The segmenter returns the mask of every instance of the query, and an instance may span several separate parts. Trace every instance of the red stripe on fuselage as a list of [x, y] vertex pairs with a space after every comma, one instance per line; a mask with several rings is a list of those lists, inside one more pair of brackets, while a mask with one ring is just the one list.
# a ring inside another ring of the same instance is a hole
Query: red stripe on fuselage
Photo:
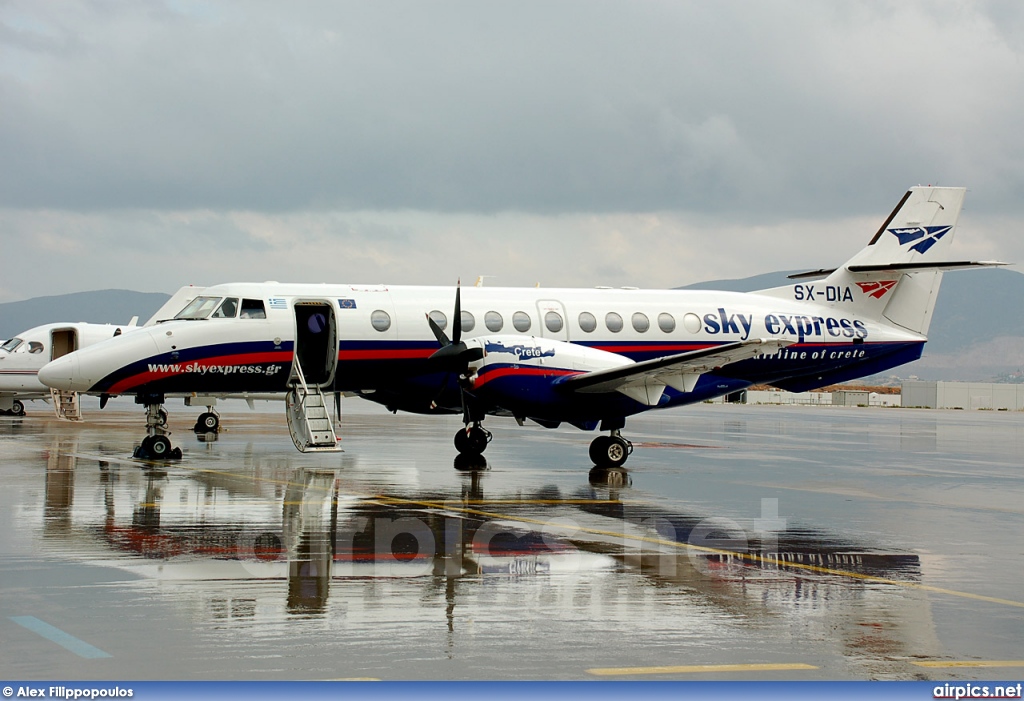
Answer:
[[[187, 374], [198, 374], [194, 368], [214, 366], [220, 367], [250, 365], [277, 362], [286, 362], [290, 363], [293, 359], [293, 353], [289, 351], [272, 351], [246, 354], [237, 354], [177, 362], [153, 362], [146, 365], [178, 366], [179, 370], [153, 371], [145, 371], [119, 381], [105, 391], [110, 394], [119, 394], [144, 384], [161, 379]], [[186, 372], [185, 368], [193, 368]]]
[[339, 360], [378, 360], [401, 359], [421, 359], [426, 358], [433, 354], [438, 349], [425, 348], [420, 349], [344, 350], [340, 350], [338, 354]]
[[589, 346], [592, 348], [612, 353], [622, 354], [629, 353], [634, 353], [653, 352], [673, 354], [681, 353], [713, 347], [718, 344], [684, 343], [678, 344], [600, 344]]
[[552, 376], [550, 377], [583, 374], [582, 372], [570, 370], [549, 368], [519, 367], [503, 367], [488, 372], [484, 375], [478, 377], [474, 383], [474, 388], [477, 389], [491, 381], [497, 379], [510, 376]]

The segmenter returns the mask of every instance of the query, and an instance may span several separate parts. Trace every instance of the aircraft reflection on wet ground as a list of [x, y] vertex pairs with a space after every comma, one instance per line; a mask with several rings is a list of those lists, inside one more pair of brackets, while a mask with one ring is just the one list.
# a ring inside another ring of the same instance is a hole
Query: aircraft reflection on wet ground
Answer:
[[[278, 451], [240, 431], [194, 448], [179, 465], [160, 466], [127, 459], [131, 447], [120, 442], [120, 427], [51, 425], [25, 434], [10, 425], [0, 433], [20, 471], [19, 518], [13, 528], [42, 555], [70, 566], [99, 565], [121, 572], [120, 595], [135, 598], [143, 590], [150, 609], [201, 608], [197, 617], [218, 630], [216, 644], [233, 651], [232, 661], [217, 667], [219, 677], [349, 675], [395, 678], [577, 678], [591, 674], [630, 674], [628, 667], [689, 660], [762, 666], [759, 677], [802, 678], [809, 673], [830, 678], [928, 678], [907, 660], [942, 656], [929, 590], [918, 553], [779, 518], [779, 497], [762, 497], [760, 514], [752, 518], [714, 515], [699, 505], [632, 486], [648, 476], [619, 470], [559, 471], [538, 483], [535, 472], [508, 469], [453, 471], [450, 457], [403, 462], [368, 455], [370, 443], [356, 441], [340, 463]], [[343, 626], [344, 640], [328, 635], [318, 646], [348, 654], [341, 670], [319, 657], [286, 669], [265, 670], [248, 662], [263, 635], [294, 646], [317, 620]], [[42, 476], [41, 523], [32, 514], [31, 484]], [[210, 674], [198, 652], [190, 659], [192, 674]], [[410, 648], [380, 650], [381, 643], [405, 639]], [[160, 677], [166, 668], [156, 664], [134, 675]], [[231, 629], [247, 636], [222, 638], [225, 624]], [[353, 659], [348, 644], [368, 648]]]
[[[438, 576], [457, 577], [487, 574], [529, 575], [616, 567], [615, 556], [662, 580], [679, 578], [679, 570], [719, 581], [749, 581], [767, 570], [777, 584], [781, 572], [796, 566], [792, 584], [799, 588], [808, 571], [837, 577], [852, 573], [915, 579], [920, 572], [917, 555], [871, 552], [812, 531], [748, 532], [736, 521], [676, 514], [645, 505], [624, 504], [614, 487], [602, 497], [595, 489], [566, 497], [548, 490], [524, 498], [488, 500], [479, 488], [479, 478], [458, 500], [443, 494], [376, 495], [369, 497], [344, 495], [337, 472], [298, 468], [284, 479], [284, 495], [263, 503], [261, 514], [248, 505], [242, 518], [233, 508], [219, 509], [204, 498], [212, 491], [225, 488], [234, 478], [205, 472], [174, 474], [156, 466], [142, 469], [145, 489], [118, 494], [119, 471], [125, 468], [96, 459], [104, 495], [104, 510], [100, 522], [73, 523], [70, 513], [78, 451], [72, 446], [54, 446], [47, 470], [45, 536], [91, 537], [116, 553], [139, 558], [117, 564], [141, 574], [168, 579], [288, 579], [289, 611], [324, 611], [331, 578], [350, 577]], [[576, 511], [609, 519], [598, 528], [581, 526]], [[621, 472], [591, 473], [591, 480], [621, 481]], [[179, 494], [167, 517], [163, 502], [166, 491]], [[135, 502], [118, 517], [118, 502], [126, 498]], [[147, 562], [159, 561], [155, 572]]]

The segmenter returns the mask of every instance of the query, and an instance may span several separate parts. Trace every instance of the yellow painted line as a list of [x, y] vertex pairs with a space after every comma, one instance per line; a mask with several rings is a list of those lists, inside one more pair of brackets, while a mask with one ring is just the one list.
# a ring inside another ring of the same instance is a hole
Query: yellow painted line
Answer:
[[587, 669], [588, 674], [602, 676], [616, 676], [666, 674], [688, 674], [734, 672], [792, 671], [801, 670], [814, 670], [819, 668], [812, 665], [797, 663], [764, 663], [762, 664], [736, 664], [638, 667], [600, 668]]
[[1000, 667], [1024, 667], [1024, 660], [1008, 661], [954, 661], [930, 660], [928, 661], [912, 661], [911, 664], [921, 667], [932, 668], [977, 668]]
[[[747, 561], [773, 565], [780, 568], [801, 570], [844, 577], [868, 582], [884, 584], [1015, 607], [1024, 608], [1024, 602], [980, 595], [905, 581], [881, 577], [855, 572], [783, 560], [751, 553], [737, 552], [689, 544], [661, 538], [635, 535], [584, 527], [576, 527], [579, 532], [625, 539], [710, 554], [725, 555]], [[455, 512], [544, 526], [549, 525], [547, 521], [520, 516], [496, 513], [476, 509], [460, 508], [448, 503], [413, 500], [380, 496], [375, 498], [382, 503], [411, 504]]]

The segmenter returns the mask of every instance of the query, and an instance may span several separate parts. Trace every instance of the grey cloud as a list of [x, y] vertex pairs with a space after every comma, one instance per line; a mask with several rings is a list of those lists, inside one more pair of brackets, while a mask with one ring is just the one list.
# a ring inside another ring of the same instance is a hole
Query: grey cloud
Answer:
[[1022, 70], [1001, 60], [1018, 49], [991, 27], [1007, 6], [994, 2], [975, 11], [954, 2], [838, 5], [791, 2], [339, 3], [226, 2], [217, 4], [74, 3], [68, 8], [24, 0], [0, 10], [4, 33], [22, 38], [0, 50], [0, 152], [0, 204], [10, 207], [292, 210], [363, 209], [485, 213], [509, 210], [543, 213], [678, 210], [727, 214], [741, 220], [875, 213], [911, 184], [924, 181], [971, 185], [984, 193], [973, 204], [1016, 211], [1024, 174], [1015, 132], [1022, 115]]

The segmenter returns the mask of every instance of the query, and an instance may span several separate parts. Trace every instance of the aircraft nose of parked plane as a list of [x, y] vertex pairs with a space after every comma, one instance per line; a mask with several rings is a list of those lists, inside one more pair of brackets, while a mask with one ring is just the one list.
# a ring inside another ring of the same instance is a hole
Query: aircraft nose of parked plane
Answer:
[[38, 372], [38, 380], [48, 387], [60, 390], [85, 391], [89, 389], [90, 383], [88, 379], [81, 377], [79, 358], [75, 352], [56, 359], [43, 366]]

